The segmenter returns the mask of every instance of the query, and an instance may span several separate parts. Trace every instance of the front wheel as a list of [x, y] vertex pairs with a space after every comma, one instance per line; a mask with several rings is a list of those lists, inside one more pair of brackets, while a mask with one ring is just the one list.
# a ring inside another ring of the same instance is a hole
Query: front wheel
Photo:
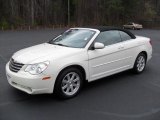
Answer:
[[71, 98], [75, 96], [79, 93], [82, 86], [83, 80], [83, 75], [79, 69], [75, 68], [69, 68], [65, 70], [61, 73], [60, 74], [58, 77], [58, 78], [55, 84], [55, 91], [57, 96], [58, 94], [58, 97], [64, 98], [68, 99], [66, 98]]
[[146, 60], [147, 58], [145, 54], [144, 53], [140, 53], [137, 57], [135, 62], [134, 67], [133, 69], [135, 73], [142, 73], [144, 70], [146, 66]]
[[135, 27], [132, 27], [132, 30], [135, 30]]

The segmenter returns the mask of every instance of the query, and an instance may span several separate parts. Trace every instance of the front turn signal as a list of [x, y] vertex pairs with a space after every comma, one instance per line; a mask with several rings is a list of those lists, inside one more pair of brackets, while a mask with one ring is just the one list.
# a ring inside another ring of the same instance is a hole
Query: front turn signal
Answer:
[[52, 77], [46, 76], [48, 77], [45, 77], [41, 80], [48, 80]]

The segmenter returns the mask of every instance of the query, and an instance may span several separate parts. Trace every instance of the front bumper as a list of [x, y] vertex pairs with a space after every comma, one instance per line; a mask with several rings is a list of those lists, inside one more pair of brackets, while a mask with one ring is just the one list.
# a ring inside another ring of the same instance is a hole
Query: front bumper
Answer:
[[13, 86], [13, 87], [25, 92], [29, 94], [35, 94], [52, 93], [53, 91], [53, 85], [54, 81], [52, 77], [50, 78], [52, 79], [47, 80], [43, 80], [41, 79], [47, 75], [42, 74], [38, 75], [32, 75], [26, 72], [22, 71], [17, 72], [17, 73], [10, 71], [9, 67], [9, 63], [7, 63], [6, 66], [6, 73], [7, 79], [10, 85]]

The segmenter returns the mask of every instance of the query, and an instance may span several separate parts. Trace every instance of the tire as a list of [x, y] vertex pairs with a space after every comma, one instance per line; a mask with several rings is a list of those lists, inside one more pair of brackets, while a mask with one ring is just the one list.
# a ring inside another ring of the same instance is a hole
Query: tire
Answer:
[[55, 87], [54, 91], [56, 95], [60, 98], [67, 99], [71, 98], [77, 95], [78, 95], [78, 94], [80, 91], [82, 87], [83, 83], [83, 78], [84, 80], [82, 72], [78, 69], [76, 68], [68, 68], [66, 69], [60, 73], [60, 74], [57, 79], [55, 85]]
[[147, 57], [144, 53], [140, 53], [137, 57], [133, 68], [134, 73], [140, 74], [141, 73], [145, 70]]
[[132, 30], [135, 30], [135, 27], [132, 27]]

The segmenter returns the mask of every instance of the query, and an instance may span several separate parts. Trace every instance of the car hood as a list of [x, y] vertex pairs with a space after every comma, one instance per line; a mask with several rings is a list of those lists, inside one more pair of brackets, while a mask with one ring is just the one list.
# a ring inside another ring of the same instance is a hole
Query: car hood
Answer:
[[54, 45], [46, 43], [45, 43], [38, 45], [23, 49], [15, 53], [12, 57], [15, 61], [25, 64], [32, 64], [45, 61], [49, 60], [58, 59], [70, 56], [77, 54], [78, 54], [83, 51], [84, 51], [84, 49], [78, 48], [63, 47], [63, 46]]

